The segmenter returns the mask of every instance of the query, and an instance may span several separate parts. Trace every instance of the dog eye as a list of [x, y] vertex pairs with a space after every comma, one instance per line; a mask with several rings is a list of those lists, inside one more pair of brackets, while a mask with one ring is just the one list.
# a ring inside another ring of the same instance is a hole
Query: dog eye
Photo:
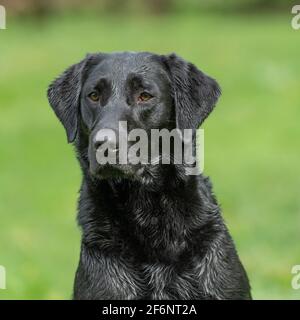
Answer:
[[88, 95], [89, 99], [93, 101], [94, 102], [98, 102], [100, 98], [100, 96], [98, 92], [94, 91], [92, 92]]
[[152, 98], [154, 97], [149, 93], [147, 92], [143, 92], [139, 95], [138, 100], [140, 102], [145, 102], [151, 99]]

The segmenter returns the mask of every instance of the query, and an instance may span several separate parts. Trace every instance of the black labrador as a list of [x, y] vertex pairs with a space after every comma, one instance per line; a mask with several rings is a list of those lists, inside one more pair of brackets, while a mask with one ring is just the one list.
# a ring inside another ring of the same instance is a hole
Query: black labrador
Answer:
[[234, 244], [221, 216], [209, 179], [201, 175], [188, 175], [184, 170], [186, 163], [178, 164], [171, 160], [168, 165], [161, 162], [140, 164], [98, 164], [96, 153], [103, 142], [112, 142], [111, 152], [118, 152], [120, 140], [108, 135], [103, 141], [97, 138], [98, 130], [109, 128], [118, 134], [120, 121], [126, 121], [129, 130], [140, 128], [149, 133], [151, 129], [191, 129], [195, 131], [211, 112], [220, 94], [220, 89], [216, 81], [199, 70], [192, 64], [175, 55], [160, 55], [144, 52], [106, 53], [90, 54], [80, 62], [70, 67], [49, 86], [48, 95], [50, 104], [65, 128], [69, 142], [74, 144], [83, 175], [79, 203], [78, 221], [82, 231], [81, 253], [74, 286], [74, 299], [251, 299], [250, 288], [247, 276], [237, 254]]

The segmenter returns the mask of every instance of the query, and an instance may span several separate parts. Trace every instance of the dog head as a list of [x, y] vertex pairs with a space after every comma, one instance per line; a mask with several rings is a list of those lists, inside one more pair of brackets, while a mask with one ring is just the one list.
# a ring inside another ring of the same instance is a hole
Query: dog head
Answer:
[[[158, 55], [145, 52], [138, 53], [128, 52], [119, 53], [105, 54], [101, 53], [88, 55], [85, 59], [70, 67], [49, 86], [48, 93], [48, 99], [55, 113], [65, 128], [69, 142], [86, 141], [86, 159], [91, 175], [104, 178], [116, 175], [136, 176], [142, 173], [147, 164], [121, 161], [121, 148], [128, 157], [130, 147], [134, 146], [128, 137], [128, 133], [135, 129], [143, 130], [149, 139], [152, 129], [189, 129], [196, 130], [212, 110], [220, 94], [220, 89], [216, 81], [203, 73], [192, 64], [175, 55]], [[151, 137], [147, 146], [142, 140], [140, 145], [149, 155], [151, 147]], [[101, 163], [101, 157], [117, 161], [114, 163]]]

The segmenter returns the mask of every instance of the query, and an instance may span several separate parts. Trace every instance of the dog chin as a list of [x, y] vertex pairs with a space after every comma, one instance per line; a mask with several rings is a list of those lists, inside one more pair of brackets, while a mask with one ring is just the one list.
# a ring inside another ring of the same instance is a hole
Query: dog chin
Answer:
[[96, 169], [97, 170], [90, 170], [92, 175], [96, 178], [101, 179], [108, 179], [123, 178], [135, 180], [138, 178], [139, 172], [139, 168], [135, 168], [135, 166], [127, 165], [116, 165], [107, 164], [103, 165], [99, 165]]

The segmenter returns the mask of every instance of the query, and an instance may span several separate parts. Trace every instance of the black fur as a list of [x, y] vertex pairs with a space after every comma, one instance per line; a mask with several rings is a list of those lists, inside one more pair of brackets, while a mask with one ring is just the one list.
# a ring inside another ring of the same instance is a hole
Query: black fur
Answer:
[[[220, 94], [220, 90], [216, 81], [204, 74], [193, 65], [174, 55], [162, 56], [148, 53], [91, 54], [78, 64], [72, 66], [51, 84], [48, 93], [50, 103], [56, 114], [65, 127], [69, 141], [74, 143], [83, 174], [78, 211], [78, 221], [82, 231], [81, 255], [74, 286], [74, 299], [251, 299], [250, 289], [247, 277], [223, 220], [209, 180], [201, 175], [189, 176], [184, 174], [184, 165], [168, 165], [120, 166], [111, 167], [98, 165], [95, 160], [95, 150], [93, 143], [96, 131], [104, 127], [116, 129], [116, 121], [128, 120], [129, 129], [140, 128], [147, 130], [154, 128], [188, 128], [197, 129], [212, 110]], [[141, 87], [146, 87], [145, 81], [149, 84], [154, 96], [152, 100], [140, 107], [135, 99]], [[90, 89], [101, 86], [101, 97], [97, 105], [92, 105], [87, 96]]]

